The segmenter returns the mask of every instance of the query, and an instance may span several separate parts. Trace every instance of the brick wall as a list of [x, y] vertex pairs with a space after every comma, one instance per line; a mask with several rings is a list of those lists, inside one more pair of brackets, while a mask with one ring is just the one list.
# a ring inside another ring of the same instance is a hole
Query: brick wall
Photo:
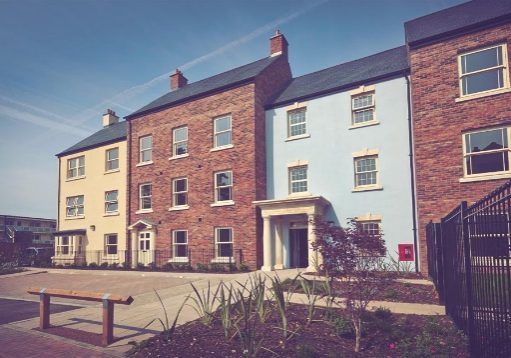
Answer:
[[498, 27], [458, 37], [410, 51], [413, 114], [414, 122], [414, 139], [416, 170], [417, 202], [419, 225], [419, 241], [421, 272], [427, 272], [425, 225], [431, 220], [437, 221], [445, 215], [463, 200], [473, 202], [503, 183], [505, 180], [495, 180], [460, 183], [459, 179], [463, 177], [462, 131], [504, 124], [511, 124], [511, 92], [456, 103], [455, 100], [459, 95], [458, 69], [457, 60], [458, 53], [499, 43], [508, 43], [508, 52], [511, 47], [511, 23]]
[[[290, 79], [288, 60], [283, 57], [268, 68], [252, 83], [218, 93], [131, 120], [129, 143], [131, 147], [130, 162], [131, 173], [130, 184], [130, 224], [144, 218], [157, 224], [156, 250], [171, 250], [171, 231], [178, 229], [188, 230], [189, 247], [192, 251], [192, 266], [202, 261], [200, 257], [194, 257], [193, 252], [204, 249], [214, 250], [214, 227], [232, 227], [235, 255], [240, 248], [243, 253], [243, 261], [255, 270], [260, 264], [262, 253], [261, 238], [256, 209], [251, 202], [265, 198], [264, 167], [264, 106], [266, 101]], [[233, 199], [235, 204], [231, 206], [210, 207], [214, 200], [214, 190], [213, 173], [224, 169], [233, 171]], [[213, 118], [227, 114], [232, 115], [232, 138], [233, 148], [210, 152], [213, 147]], [[171, 206], [171, 179], [178, 177], [187, 177], [189, 209], [180, 211], [167, 211]], [[184, 125], [188, 125], [188, 157], [170, 161], [172, 129]], [[153, 213], [135, 214], [138, 207], [138, 184], [151, 181], [153, 188]], [[139, 159], [139, 136], [153, 134], [153, 164], [136, 168]]]

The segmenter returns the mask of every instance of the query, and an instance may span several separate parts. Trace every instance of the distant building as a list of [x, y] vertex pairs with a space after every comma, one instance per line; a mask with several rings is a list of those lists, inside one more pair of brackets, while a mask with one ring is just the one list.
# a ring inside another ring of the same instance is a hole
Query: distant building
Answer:
[[37, 218], [9, 215], [0, 215], [0, 242], [18, 243], [26, 246], [35, 245], [53, 245], [54, 242], [53, 235], [56, 229], [56, 220], [52, 219]]
[[126, 122], [120, 122], [114, 111], [108, 110], [103, 116], [104, 128], [57, 155], [59, 162], [58, 230], [55, 234], [55, 254], [54, 263], [59, 264], [108, 263], [112, 264], [125, 262], [126, 246], [126, 178], [127, 174], [126, 167], [127, 150], [126, 145]]

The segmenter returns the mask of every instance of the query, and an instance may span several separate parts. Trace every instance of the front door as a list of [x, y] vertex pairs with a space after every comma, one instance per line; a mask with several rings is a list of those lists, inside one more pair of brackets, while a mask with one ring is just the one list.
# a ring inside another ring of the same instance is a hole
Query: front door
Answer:
[[308, 267], [308, 229], [304, 228], [289, 229], [290, 253], [290, 268], [303, 268]]
[[154, 254], [153, 256], [154, 251], [152, 248], [153, 243], [152, 236], [152, 232], [146, 232], [140, 232], [139, 234], [138, 261], [140, 264], [147, 265], [154, 262]]

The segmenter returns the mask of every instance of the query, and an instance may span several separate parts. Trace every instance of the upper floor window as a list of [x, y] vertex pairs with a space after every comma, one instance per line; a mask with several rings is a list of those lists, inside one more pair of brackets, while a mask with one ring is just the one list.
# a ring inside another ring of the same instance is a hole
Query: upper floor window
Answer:
[[496, 90], [509, 87], [509, 74], [507, 54], [507, 44], [500, 45], [486, 48], [459, 55], [458, 59], [459, 65], [459, 76], [461, 96], [467, 96]]
[[83, 194], [78, 196], [66, 197], [66, 216], [69, 217], [83, 216], [84, 214], [84, 198]]
[[300, 166], [296, 167], [289, 168], [289, 193], [292, 194], [306, 192], [308, 191], [308, 177], [307, 172], [308, 166]]
[[289, 111], [287, 114], [288, 120], [288, 137], [291, 137], [305, 135], [307, 131], [306, 124], [306, 108], [301, 108], [301, 109]]
[[71, 158], [73, 159], [68, 159], [68, 163], [67, 178], [71, 178], [80, 177], [85, 175], [85, 156], [79, 156], [81, 157]]
[[109, 214], [110, 213], [117, 213], [118, 211], [118, 192], [119, 191], [116, 190], [112, 191], [105, 192], [105, 213]]
[[231, 201], [233, 200], [232, 189], [233, 185], [232, 176], [232, 171], [224, 171], [215, 173], [215, 202]]
[[151, 162], [152, 160], [152, 134], [147, 136], [142, 137], [139, 139], [140, 143], [140, 163], [144, 163]]
[[152, 186], [149, 182], [145, 184], [141, 184], [139, 187], [139, 209], [141, 210], [145, 210], [152, 209]]
[[188, 191], [187, 178], [178, 178], [172, 180], [172, 206], [175, 207], [184, 206], [188, 205]]
[[365, 93], [358, 95], [352, 97], [352, 125], [356, 125], [363, 124], [368, 122], [375, 121], [374, 113], [375, 109], [374, 92], [372, 93]]
[[105, 254], [110, 255], [117, 255], [118, 251], [118, 239], [117, 234], [109, 234], [105, 235]]
[[464, 167], [466, 176], [475, 176], [493, 173], [503, 173], [510, 172], [509, 165], [509, 154], [510, 128], [500, 128], [464, 134]]
[[370, 186], [374, 186], [378, 185], [378, 179], [377, 156], [367, 156], [367, 157], [354, 158], [355, 176], [355, 188]]
[[115, 170], [119, 168], [119, 148], [113, 148], [106, 151], [106, 171], [108, 171]]
[[226, 116], [214, 119], [214, 148], [220, 147], [227, 146], [232, 144], [232, 120], [231, 116]]
[[176, 156], [183, 155], [188, 153], [188, 128], [189, 127], [186, 126], [182, 127], [173, 129], [173, 156]]
[[380, 222], [378, 221], [361, 221], [360, 223], [362, 231], [368, 235], [378, 235], [380, 232]]

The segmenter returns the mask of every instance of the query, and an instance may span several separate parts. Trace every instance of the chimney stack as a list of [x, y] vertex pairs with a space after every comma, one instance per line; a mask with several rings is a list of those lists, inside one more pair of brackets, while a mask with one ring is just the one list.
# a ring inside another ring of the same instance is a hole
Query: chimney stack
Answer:
[[282, 33], [278, 30], [277, 30], [275, 35], [274, 36], [270, 38], [270, 55], [271, 57], [279, 55], [283, 55], [287, 57], [288, 51], [288, 43], [286, 39]]
[[109, 109], [107, 109], [105, 115], [104, 113], [102, 119], [103, 123], [103, 127], [105, 127], [105, 128], [111, 125], [119, 122], [119, 118], [113, 110]]
[[176, 90], [186, 85], [188, 81], [186, 78], [179, 69], [176, 69], [174, 74], [170, 75], [171, 85], [171, 90]]

